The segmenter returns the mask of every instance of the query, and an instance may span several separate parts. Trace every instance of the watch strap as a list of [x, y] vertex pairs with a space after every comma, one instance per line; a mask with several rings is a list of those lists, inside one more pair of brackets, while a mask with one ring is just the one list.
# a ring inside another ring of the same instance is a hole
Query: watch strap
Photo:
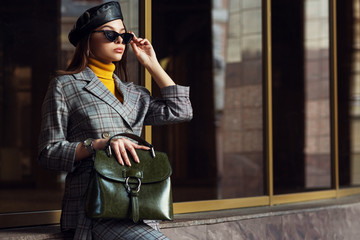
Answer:
[[83, 143], [83, 146], [87, 149], [90, 154], [94, 154], [95, 152], [94, 148], [93, 147], [93, 143], [94, 139], [90, 138], [86, 139]]

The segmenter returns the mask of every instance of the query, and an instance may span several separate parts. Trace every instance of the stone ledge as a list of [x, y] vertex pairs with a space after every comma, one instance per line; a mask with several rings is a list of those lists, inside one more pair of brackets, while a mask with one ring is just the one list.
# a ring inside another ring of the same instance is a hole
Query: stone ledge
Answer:
[[[345, 209], [353, 207], [360, 208], [360, 200], [359, 196], [354, 196], [345, 198], [308, 202], [305, 203], [289, 204], [284, 205], [247, 208], [216, 211], [185, 214], [180, 214], [175, 216], [175, 220], [170, 222], [160, 222], [159, 226], [165, 234], [172, 237], [171, 239], [182, 239], [174, 236], [173, 233], [177, 232], [181, 229], [190, 228], [198, 228], [202, 231], [208, 231], [202, 226], [232, 223], [238, 223], [243, 221], [261, 219], [290, 215], [313, 213], [324, 211], [329, 211], [339, 209]], [[71, 235], [65, 233], [61, 233], [58, 225], [49, 225], [45, 226], [40, 226], [21, 228], [4, 229], [0, 230], [0, 240], [6, 239], [23, 240], [60, 239], [71, 239]], [[200, 236], [205, 232], [199, 232]], [[217, 231], [225, 231], [220, 229]]]
[[208, 224], [212, 224], [236, 221], [266, 217], [300, 213], [307, 212], [322, 211], [320, 210], [335, 208], [345, 208], [354, 205], [360, 205], [360, 196], [352, 196], [338, 199], [329, 199], [316, 201], [296, 203], [273, 206], [269, 206], [245, 208], [224, 210], [218, 211], [194, 213], [180, 214], [176, 215], [174, 221], [162, 222], [160, 224], [160, 229], [179, 227], [184, 227]]
[[179, 227], [184, 227], [208, 224], [213, 224], [227, 222], [237, 221], [283, 215], [318, 211], [335, 208], [345, 208], [354, 205], [360, 206], [360, 195], [347, 197], [337, 199], [329, 199], [316, 201], [296, 203], [272, 206], [254, 207], [249, 208], [233, 209], [216, 211], [195, 213], [181, 214], [176, 215], [174, 221], [160, 222], [160, 229]]
[[358, 217], [360, 213], [360, 200], [359, 196], [353, 196], [347, 198], [335, 199], [294, 204], [288, 204], [284, 205], [248, 208], [218, 211], [190, 214], [185, 214], [177, 215], [175, 221], [171, 222], [164, 222], [160, 223], [160, 228], [165, 235], [174, 240], [179, 240], [198, 239], [200, 240], [235, 239], [243, 240], [252, 239], [336, 239], [359, 240], [360, 230], [358, 226]]
[[73, 239], [73, 238], [71, 234], [64, 233], [60, 231], [60, 229], [59, 225], [46, 225], [44, 226], [39, 226], [20, 228], [1, 229], [0, 232], [0, 240], [41, 240], [45, 239], [60, 240], [69, 240]]

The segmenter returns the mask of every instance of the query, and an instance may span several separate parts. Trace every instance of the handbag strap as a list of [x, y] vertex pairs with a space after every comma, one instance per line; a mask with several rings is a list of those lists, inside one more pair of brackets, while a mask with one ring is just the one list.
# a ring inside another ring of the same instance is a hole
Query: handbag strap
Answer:
[[108, 142], [106, 143], [105, 150], [108, 157], [111, 157], [112, 155], [111, 147], [110, 145], [113, 138], [122, 136], [125, 137], [132, 139], [138, 142], [138, 144], [146, 146], [150, 148], [150, 152], [152, 157], [155, 158], [156, 155], [155, 154], [154, 146], [142, 138], [134, 134], [128, 133], [119, 133], [109, 138]]
[[131, 192], [129, 193], [131, 201], [131, 209], [132, 219], [134, 223], [137, 223], [139, 220], [139, 204], [138, 199], [139, 191], [131, 190]]

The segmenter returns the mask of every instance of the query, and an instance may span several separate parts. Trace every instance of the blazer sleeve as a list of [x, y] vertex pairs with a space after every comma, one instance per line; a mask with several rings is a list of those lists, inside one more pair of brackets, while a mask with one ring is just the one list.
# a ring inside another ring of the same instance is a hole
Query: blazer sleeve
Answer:
[[74, 170], [74, 163], [76, 148], [79, 142], [71, 142], [67, 141], [67, 130], [69, 110], [67, 104], [60, 81], [55, 78], [50, 84], [42, 106], [42, 116], [41, 129], [39, 139], [39, 147], [38, 162], [42, 167], [53, 170], [70, 172]]
[[158, 125], [174, 123], [182, 122], [191, 120], [193, 116], [193, 112], [189, 96], [190, 88], [188, 87], [177, 85], [166, 87], [161, 89], [162, 98], [151, 98], [150, 100], [149, 109], [146, 115], [144, 123], [146, 125]]

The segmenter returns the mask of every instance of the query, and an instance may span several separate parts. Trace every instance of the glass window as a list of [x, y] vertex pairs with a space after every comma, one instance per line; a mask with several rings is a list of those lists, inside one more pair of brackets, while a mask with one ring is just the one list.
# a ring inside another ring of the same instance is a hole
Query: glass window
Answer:
[[[19, 3], [8, 1], [2, 1], [0, 9], [1, 20], [0, 35], [0, 132], [1, 139], [0, 144], [0, 213], [9, 212], [38, 210], [45, 209], [59, 209], [61, 193], [55, 190], [59, 179], [48, 172], [44, 171], [36, 163], [38, 132], [39, 128], [41, 103], [46, 90], [50, 73], [57, 67], [58, 31], [58, 14], [56, 1], [49, 1], [35, 8], [32, 1], [22, 1], [19, 9]], [[34, 11], [28, 11], [28, 9], [34, 9]]]
[[330, 63], [329, 44], [329, 2], [325, 0], [308, 0], [298, 1], [272, 0], [272, 35], [273, 77], [273, 128], [274, 160], [274, 194], [306, 191], [320, 189], [326, 189], [331, 187], [330, 104], [330, 82], [329, 67]]
[[360, 99], [360, 0], [352, 1], [337, 1], [338, 15], [338, 33], [338, 96], [339, 102], [338, 106], [339, 118], [339, 181], [341, 187], [360, 186]]
[[[51, 76], [56, 70], [65, 68], [72, 55], [74, 48], [68, 41], [67, 36], [78, 16], [87, 9], [106, 1], [100, 0], [62, 0], [60, 8], [57, 1], [46, 1], [34, 7], [35, 1], [21, 1], [21, 9], [18, 2], [2, 1], [0, 7], [0, 117], [0, 213], [47, 210], [60, 210], [65, 175], [43, 169], [37, 164], [37, 147], [41, 116], [40, 112], [43, 99]], [[138, 34], [139, 4], [136, 0], [122, 0], [121, 5], [125, 20], [126, 27]], [[139, 77], [138, 65], [134, 55], [130, 53], [128, 62], [131, 81], [138, 81]], [[27, 11], [27, 9], [34, 9], [34, 11]]]
[[[158, 149], [168, 152], [173, 168], [172, 178], [174, 201], [184, 201], [234, 198], [264, 195], [263, 105], [262, 46], [262, 4], [260, 0], [244, 1], [238, 0], [224, 1], [220, 0], [178, 1], [155, 0], [153, 4], [153, 44], [164, 67], [174, 80], [181, 85], [189, 85], [194, 112], [194, 117], [191, 122], [172, 126], [153, 127], [153, 143]], [[155, 85], [153, 91], [155, 95], [157, 90]]]

